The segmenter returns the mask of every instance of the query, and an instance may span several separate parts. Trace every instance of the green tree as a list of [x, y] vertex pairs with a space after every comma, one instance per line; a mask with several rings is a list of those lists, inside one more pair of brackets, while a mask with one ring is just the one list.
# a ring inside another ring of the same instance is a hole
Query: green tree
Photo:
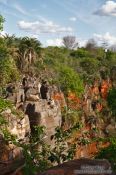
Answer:
[[3, 24], [5, 21], [5, 20], [1, 14], [0, 17], [0, 32], [3, 31]]
[[11, 81], [12, 82], [17, 80], [19, 76], [19, 73], [16, 66], [14, 59], [10, 54], [9, 52], [9, 48], [7, 47], [6, 42], [4, 38], [0, 38], [0, 86], [2, 87], [6, 85], [7, 83]]
[[83, 86], [83, 82], [79, 76], [72, 68], [65, 66], [61, 66], [59, 70], [59, 81], [61, 89], [67, 94], [69, 91], [73, 92], [78, 95], [81, 95], [83, 91], [84, 87]]
[[18, 65], [21, 70], [27, 69], [27, 72], [31, 66], [35, 62], [37, 58], [39, 53], [40, 53], [40, 45], [41, 45], [39, 41], [38, 40], [34, 38], [24, 37], [25, 38], [20, 38], [20, 40], [18, 48], [18, 53], [17, 51], [18, 55], [17, 54], [18, 61]]
[[116, 114], [116, 88], [114, 88], [109, 91], [107, 99], [109, 108], [111, 109], [113, 115], [115, 116]]
[[88, 51], [84, 48], [79, 48], [79, 49], [75, 51], [75, 50], [70, 53], [71, 56], [77, 58], [82, 58], [89, 57], [90, 56], [90, 52]]
[[111, 138], [109, 139], [110, 143], [110, 146], [106, 147], [108, 148], [104, 148], [101, 150], [100, 151], [96, 157], [98, 159], [105, 159], [109, 160], [109, 161], [111, 164], [114, 170], [116, 171], [116, 138]]
[[9, 82], [13, 82], [17, 80], [18, 80], [19, 76], [19, 73], [15, 64], [14, 60], [10, 57], [4, 57], [6, 58], [0, 59], [0, 85], [3, 87], [4, 86]]
[[91, 74], [91, 75], [95, 73], [96, 73], [97, 69], [98, 71], [99, 61], [93, 58], [85, 58], [80, 62], [80, 66], [83, 68], [83, 72], [84, 70], [87, 74]]

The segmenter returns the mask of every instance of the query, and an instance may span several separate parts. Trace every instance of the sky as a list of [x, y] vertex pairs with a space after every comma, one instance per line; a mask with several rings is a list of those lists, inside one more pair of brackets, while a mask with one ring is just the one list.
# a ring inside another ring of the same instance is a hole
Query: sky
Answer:
[[81, 47], [86, 43], [88, 39], [93, 38], [97, 41], [102, 43], [106, 42], [110, 45], [116, 44], [116, 0], [0, 0], [0, 14], [5, 17], [4, 32], [2, 33], [7, 33], [11, 35], [14, 34], [19, 37], [27, 36], [36, 38], [45, 46], [53, 45], [54, 46], [62, 46], [62, 39], [64, 36], [71, 35], [76, 36], [78, 42]]

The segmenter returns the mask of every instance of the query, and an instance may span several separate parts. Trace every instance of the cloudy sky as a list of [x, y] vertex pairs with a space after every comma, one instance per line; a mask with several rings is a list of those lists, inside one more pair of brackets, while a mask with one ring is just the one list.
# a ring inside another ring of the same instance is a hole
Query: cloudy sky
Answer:
[[5, 17], [6, 21], [4, 27], [4, 32], [11, 34], [15, 34], [17, 36], [29, 36], [38, 38], [44, 46], [47, 45], [56, 45], [60, 46], [62, 44], [61, 39], [63, 36], [70, 35], [75, 35], [82, 46], [89, 38], [94, 38], [101, 42], [105, 41], [112, 45], [112, 44], [116, 44], [116, 0], [0, 0], [0, 13]]

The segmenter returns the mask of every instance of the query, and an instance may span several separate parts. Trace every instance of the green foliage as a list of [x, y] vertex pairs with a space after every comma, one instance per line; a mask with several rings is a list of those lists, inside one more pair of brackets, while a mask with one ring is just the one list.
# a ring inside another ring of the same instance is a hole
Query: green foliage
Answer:
[[90, 55], [90, 53], [86, 50], [84, 48], [80, 48], [75, 51], [73, 51], [69, 54], [73, 57], [76, 58], [83, 58], [91, 56]]
[[1, 14], [0, 16], [0, 31], [4, 30], [3, 29], [3, 24], [5, 21], [5, 20]]
[[74, 126], [81, 120], [82, 112], [83, 111], [79, 110], [73, 109], [75, 110], [69, 108], [69, 109], [64, 110], [66, 109], [62, 110], [62, 117], [63, 123], [64, 123], [68, 126], [73, 127]]
[[8, 83], [11, 82], [17, 81], [19, 77], [19, 73], [16, 67], [14, 60], [11, 58], [7, 57], [3, 59], [0, 59], [0, 85], [3, 86]]
[[54, 163], [56, 164], [57, 163], [58, 164], [68, 160], [72, 160], [74, 157], [77, 146], [75, 143], [70, 145], [68, 145], [67, 141], [71, 136], [73, 132], [78, 131], [81, 127], [82, 126], [78, 123], [68, 130], [65, 131], [59, 127], [56, 128], [55, 136], [54, 134], [52, 137], [53, 140], [54, 138], [55, 145], [47, 145], [44, 140], [45, 134], [45, 127], [41, 126], [37, 126], [33, 128], [35, 129], [34, 135], [30, 135], [29, 138], [29, 143], [24, 143], [19, 140], [18, 139], [15, 135], [11, 135], [9, 131], [5, 128], [2, 129], [3, 136], [7, 144], [8, 143], [12, 143], [21, 148], [22, 148], [23, 153], [25, 160], [24, 169], [23, 167], [24, 175], [33, 175], [37, 172], [42, 172], [51, 167]]
[[96, 158], [101, 159], [105, 159], [109, 160], [109, 161], [113, 167], [113, 168], [116, 172], [116, 138], [111, 138], [109, 139], [110, 143], [110, 146], [106, 147], [108, 148], [103, 148], [98, 154], [96, 157]]
[[23, 37], [24, 38], [20, 38], [19, 47], [20, 50], [21, 48], [24, 53], [25, 51], [25, 49], [35, 49], [37, 53], [40, 53], [40, 47], [41, 43], [35, 38]]
[[6, 85], [8, 82], [12, 82], [16, 81], [19, 77], [19, 73], [16, 66], [14, 58], [12, 58], [9, 52], [9, 50], [6, 44], [5, 39], [6, 38], [0, 38], [0, 86], [2, 86], [2, 87]]
[[68, 144], [67, 142], [68, 140], [72, 135], [74, 131], [78, 131], [81, 127], [82, 126], [78, 123], [69, 129], [65, 131], [62, 128], [58, 127], [55, 129], [56, 131], [53, 137], [53, 138], [55, 142], [55, 147], [54, 147], [50, 150], [50, 154], [49, 159], [52, 163], [59, 164], [60, 164], [66, 161], [71, 160], [74, 158], [76, 149], [77, 149], [77, 145], [74, 143], [73, 143], [69, 145]]
[[[103, 79], [107, 79], [111, 71], [112, 76], [112, 80], [115, 80], [115, 71], [112, 72], [112, 68], [116, 65], [116, 53], [111, 51], [104, 52], [103, 48], [98, 48], [95, 42], [89, 42], [87, 48], [80, 48], [76, 50], [72, 50], [62, 47], [60, 48], [56, 47], [40, 48], [41, 44], [37, 39], [33, 38], [24, 37], [20, 38], [16, 38], [15, 36], [8, 36], [8, 35], [4, 38], [0, 38], [0, 85], [2, 89], [10, 82], [15, 82], [19, 77], [19, 71], [24, 72], [28, 72], [32, 70], [36, 75], [47, 78], [48, 82], [50, 79], [52, 84], [58, 85], [67, 97], [68, 91], [74, 92], [77, 96], [81, 96], [84, 90], [83, 82], [87, 83], [88, 82], [92, 83], [96, 78]], [[65, 122], [69, 121], [70, 125], [70, 129], [64, 131], [60, 128], [56, 128], [56, 132], [53, 138], [54, 138], [55, 146], [51, 146], [46, 144], [44, 140], [46, 135], [45, 134], [45, 128], [40, 126], [35, 126], [33, 135], [29, 135], [29, 143], [24, 144], [14, 136], [11, 135], [7, 129], [8, 124], [5, 120], [3, 115], [0, 114], [0, 129], [4, 137], [7, 142], [11, 142], [16, 145], [22, 148], [25, 159], [25, 165], [24, 169], [25, 175], [28, 174], [33, 175], [37, 171], [41, 172], [50, 167], [55, 163], [56, 164], [62, 163], [62, 162], [73, 159], [77, 145], [73, 144], [69, 145], [67, 141], [71, 137], [72, 133], [79, 130], [83, 126], [78, 123], [83, 111], [71, 111], [67, 110], [65, 114], [64, 113]], [[110, 140], [111, 144], [108, 148], [105, 148], [99, 152], [98, 158], [107, 158], [114, 166], [116, 169], [116, 143], [115, 139]], [[114, 116], [116, 115], [116, 89], [114, 88], [109, 91], [108, 98], [108, 105]], [[13, 108], [11, 103], [1, 98], [0, 99], [0, 113], [9, 108], [10, 108], [13, 114], [17, 116], [22, 117], [23, 114]], [[90, 140], [83, 136], [79, 141], [79, 139], [75, 140], [84, 145], [88, 144]], [[0, 14], [0, 31], [4, 30], [3, 29], [4, 18]], [[93, 128], [94, 132], [97, 132], [95, 127]], [[43, 51], [43, 55], [41, 55], [41, 50]], [[105, 112], [104, 116], [108, 115]], [[105, 107], [103, 110], [105, 111]]]
[[80, 63], [80, 65], [83, 69], [83, 71], [88, 72], [86, 73], [92, 75], [93, 74], [97, 71], [99, 62], [97, 62], [99, 61], [93, 58], [84, 58]]
[[107, 99], [109, 108], [111, 109], [113, 115], [115, 116], [116, 114], [116, 89], [114, 88], [109, 91]]
[[35, 134], [30, 137], [30, 143], [28, 144], [22, 144], [18, 143], [18, 146], [22, 147], [25, 159], [25, 165], [24, 169], [25, 175], [29, 174], [30, 175], [34, 174], [36, 172], [40, 172], [44, 171], [50, 167], [55, 163], [55, 164], [57, 163], [58, 164], [68, 160], [72, 160], [75, 154], [76, 148], [77, 147], [76, 144], [71, 144], [73, 145], [68, 146], [67, 141], [75, 130], [79, 130], [81, 127], [81, 125], [80, 124], [76, 124], [76, 125], [69, 129], [70, 130], [64, 131], [62, 129], [58, 127], [56, 129], [55, 135], [51, 136], [53, 140], [54, 138], [55, 146], [51, 145], [51, 146], [46, 144], [44, 140], [45, 132], [45, 127], [41, 126], [36, 126], [35, 129]]
[[62, 66], [61, 68], [60, 66], [59, 73], [59, 81], [61, 88], [66, 94], [70, 91], [73, 92], [78, 95], [81, 95], [84, 89], [83, 84], [83, 82], [77, 73], [71, 68], [66, 66]]
[[11, 102], [8, 101], [4, 99], [0, 98], [0, 113], [9, 108], [12, 108], [12, 106]]
[[53, 47], [49, 47], [45, 49], [44, 50], [45, 56], [45, 60], [44, 60], [46, 65], [49, 66], [49, 63], [54, 69], [55, 64], [57, 68], [58, 65], [64, 64], [67, 64], [69, 60], [68, 59], [69, 53], [70, 53], [68, 49], [64, 48]]
[[26, 72], [31, 72], [32, 65], [33, 65], [40, 53], [40, 47], [41, 43], [35, 38], [23, 37], [24, 38], [19, 38], [18, 46], [17, 55], [17, 65], [20, 70]]
[[4, 39], [0, 37], [0, 59], [2, 59], [7, 56], [8, 52]]

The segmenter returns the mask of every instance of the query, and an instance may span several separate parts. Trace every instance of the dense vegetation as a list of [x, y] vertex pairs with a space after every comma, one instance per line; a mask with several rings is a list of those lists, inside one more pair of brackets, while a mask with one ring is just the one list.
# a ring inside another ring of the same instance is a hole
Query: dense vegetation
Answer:
[[[0, 112], [7, 107], [11, 108], [12, 105], [8, 102], [2, 99], [2, 95], [4, 94], [4, 89], [6, 85], [10, 82], [14, 83], [20, 80], [23, 74], [29, 74], [34, 75], [43, 79], [47, 79], [50, 84], [54, 84], [58, 86], [62, 90], [65, 95], [66, 100], [70, 91], [82, 100], [85, 89], [85, 85], [87, 84], [91, 87], [95, 81], [98, 81], [100, 86], [101, 80], [107, 80], [105, 79], [111, 80], [112, 86], [110, 90], [106, 99], [104, 101], [100, 96], [99, 101], [103, 103], [104, 109], [102, 112], [96, 111], [97, 117], [100, 117], [106, 120], [108, 113], [112, 119], [116, 117], [116, 88], [115, 84], [116, 62], [116, 53], [110, 50], [106, 53], [104, 52], [104, 48], [99, 46], [92, 41], [92, 44], [89, 42], [85, 48], [76, 48], [75, 50], [71, 47], [52, 47], [42, 48], [40, 43], [37, 39], [33, 38], [25, 37], [19, 38], [13, 35], [13, 36], [6, 35], [0, 38], [0, 89], [1, 96], [0, 103]], [[40, 127], [36, 128], [35, 127], [36, 135], [30, 138], [31, 140], [31, 144], [24, 145], [18, 142], [14, 138], [13, 143], [20, 145], [23, 148], [26, 161], [26, 165], [28, 172], [34, 172], [36, 168], [43, 171], [47, 167], [51, 166], [48, 161], [53, 162], [58, 164], [66, 160], [69, 160], [73, 158], [75, 149], [75, 145], [69, 148], [65, 156], [63, 152], [65, 149], [65, 143], [64, 145], [66, 139], [74, 129], [79, 129], [78, 122], [79, 118], [83, 113], [82, 108], [79, 109], [67, 111], [63, 111], [63, 116], [68, 119], [75, 120], [72, 124], [71, 128], [65, 132], [60, 128], [56, 128], [56, 132], [55, 136], [56, 147], [52, 150], [46, 145], [42, 142], [40, 138], [44, 135], [44, 129]], [[100, 158], [107, 158], [112, 164], [116, 163], [116, 145], [114, 140], [108, 148], [101, 150], [98, 156]], [[41, 145], [43, 150], [39, 152], [33, 150], [33, 144], [35, 147], [35, 143]], [[4, 19], [0, 15], [0, 31], [2, 31]], [[35, 167], [33, 163], [35, 160], [39, 163], [38, 167]], [[0, 124], [4, 123], [0, 117]], [[76, 120], [76, 126], [74, 124]]]

